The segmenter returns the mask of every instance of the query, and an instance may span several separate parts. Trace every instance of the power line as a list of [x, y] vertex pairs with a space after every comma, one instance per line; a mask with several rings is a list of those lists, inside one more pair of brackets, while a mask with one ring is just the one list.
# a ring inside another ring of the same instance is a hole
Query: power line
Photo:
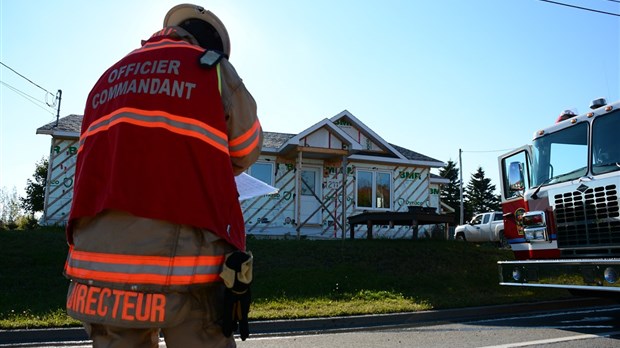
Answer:
[[4, 63], [2, 62], [0, 62], [0, 64], [10, 70], [16, 74], [29, 82], [40, 89], [53, 96], [55, 95], [44, 88], [34, 82], [18, 72]]
[[500, 152], [504, 152], [509, 151], [515, 149], [513, 148], [510, 148], [506, 149], [488, 150], [479, 150], [475, 151], [465, 150], [461, 150], [461, 152], [468, 153], [485, 153]]
[[35, 97], [31, 96], [20, 90], [0, 80], [0, 84], [1, 84], [12, 90], [16, 93], [20, 95], [32, 103], [36, 106], [53, 115], [54, 114], [51, 110], [46, 109], [41, 105], [40, 105], [36, 103], [45, 104], [48, 106], [51, 106], [46, 102], [44, 102], [35, 98]]
[[[574, 8], [583, 10], [588, 11], [604, 14], [620, 17], [620, 14], [603, 11], [590, 8], [583, 7], [564, 3], [555, 1], [547, 0], [538, 0], [541, 1], [546, 2], [558, 5]], [[611, 1], [616, 2], [620, 2], [620, 1], [608, 0]]]
[[[62, 93], [63, 92], [59, 89], [56, 95], [53, 94], [47, 90], [26, 77], [4, 63], [0, 61], [0, 64], [13, 72], [19, 76], [32, 84], [45, 92], [46, 92], [45, 99], [45, 104], [50, 107], [57, 106], [56, 119], [56, 126], [58, 126], [60, 109]], [[31, 102], [36, 99], [18, 90], [18, 89], [3, 82], [1, 83], [25, 97], [30, 97]], [[47, 102], [48, 95], [54, 96], [54, 102], [51, 104]]]

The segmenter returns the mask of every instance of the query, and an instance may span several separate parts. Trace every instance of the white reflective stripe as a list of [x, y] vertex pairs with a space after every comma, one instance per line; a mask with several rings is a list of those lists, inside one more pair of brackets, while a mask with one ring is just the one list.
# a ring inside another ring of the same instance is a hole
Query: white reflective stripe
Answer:
[[139, 274], [149, 274], [167, 276], [167, 275], [178, 276], [205, 275], [210, 275], [219, 274], [221, 270], [221, 265], [207, 265], [185, 266], [175, 266], [171, 264], [170, 266], [145, 265], [109, 263], [88, 261], [78, 260], [71, 258], [68, 261], [69, 266], [89, 271], [108, 272], [116, 273]]
[[520, 243], [510, 244], [511, 247], [513, 251], [526, 251], [533, 250], [537, 251], [542, 250], [553, 250], [558, 248], [557, 243], [557, 241], [553, 241], [549, 243]]

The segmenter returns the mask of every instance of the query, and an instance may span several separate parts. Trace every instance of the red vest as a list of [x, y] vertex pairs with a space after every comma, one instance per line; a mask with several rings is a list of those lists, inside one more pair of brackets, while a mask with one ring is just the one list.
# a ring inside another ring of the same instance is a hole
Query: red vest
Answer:
[[189, 225], [209, 230], [241, 250], [245, 250], [245, 230], [230, 158], [225, 116], [220, 93], [219, 66], [205, 67], [198, 63], [205, 50], [183, 41], [176, 41], [164, 36], [154, 36], [140, 48], [132, 52], [106, 71], [89, 94], [84, 114], [77, 160], [73, 201], [67, 230], [70, 243], [72, 222], [77, 218], [95, 215], [107, 209], [125, 211], [138, 216]]

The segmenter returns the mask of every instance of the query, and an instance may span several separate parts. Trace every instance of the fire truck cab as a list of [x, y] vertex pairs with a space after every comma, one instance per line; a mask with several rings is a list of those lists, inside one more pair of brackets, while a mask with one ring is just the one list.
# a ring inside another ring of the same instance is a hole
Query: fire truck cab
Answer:
[[578, 115], [568, 113], [560, 116], [555, 124], [536, 132], [531, 145], [521, 147], [499, 157], [502, 204], [505, 235], [515, 255], [515, 260], [498, 262], [500, 285], [558, 288], [568, 289], [575, 293], [582, 293], [620, 296], [620, 161], [620, 101], [608, 105], [604, 99], [597, 99], [592, 103], [590, 112]]

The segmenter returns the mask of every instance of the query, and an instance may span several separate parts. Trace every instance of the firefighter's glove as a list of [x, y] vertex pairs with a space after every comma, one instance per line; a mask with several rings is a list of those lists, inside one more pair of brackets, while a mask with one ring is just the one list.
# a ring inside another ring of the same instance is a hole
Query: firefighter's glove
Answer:
[[248, 315], [250, 307], [251, 299], [250, 285], [253, 278], [252, 270], [253, 260], [252, 252], [246, 252], [236, 251], [226, 255], [225, 262], [220, 276], [227, 288], [225, 292], [223, 333], [226, 337], [230, 337], [238, 328], [241, 339], [245, 340], [249, 335]]

